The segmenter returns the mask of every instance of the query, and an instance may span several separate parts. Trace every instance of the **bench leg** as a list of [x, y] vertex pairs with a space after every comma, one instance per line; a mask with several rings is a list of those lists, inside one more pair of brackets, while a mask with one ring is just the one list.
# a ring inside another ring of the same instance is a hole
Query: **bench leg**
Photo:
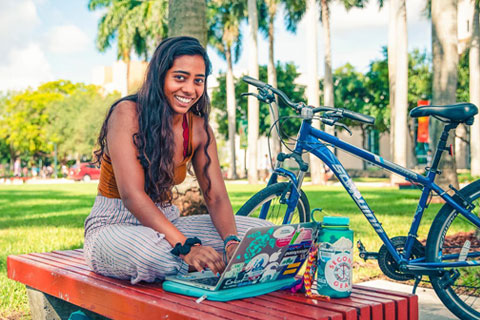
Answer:
[[90, 320], [106, 320], [107, 318], [95, 313], [58, 298], [44, 293], [28, 286], [26, 286], [28, 299], [32, 317], [32, 320], [67, 320], [72, 312], [80, 310], [84, 312]]

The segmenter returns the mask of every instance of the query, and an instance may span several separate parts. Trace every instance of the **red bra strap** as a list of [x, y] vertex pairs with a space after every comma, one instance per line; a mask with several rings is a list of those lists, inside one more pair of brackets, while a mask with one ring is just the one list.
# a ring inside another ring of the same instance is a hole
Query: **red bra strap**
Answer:
[[189, 130], [187, 120], [187, 115], [185, 114], [184, 113], [182, 126], [183, 128], [183, 148], [184, 146], [183, 153], [183, 157], [186, 158], [188, 150], [189, 138]]

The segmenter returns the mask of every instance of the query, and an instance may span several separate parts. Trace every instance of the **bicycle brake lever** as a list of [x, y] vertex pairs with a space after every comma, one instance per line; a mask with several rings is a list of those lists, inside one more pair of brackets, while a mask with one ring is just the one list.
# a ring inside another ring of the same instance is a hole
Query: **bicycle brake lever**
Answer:
[[245, 92], [243, 93], [241, 93], [242, 98], [244, 96], [248, 96], [250, 95], [256, 97], [258, 100], [259, 96], [259, 95], [255, 93]]
[[321, 118], [322, 123], [323, 123], [327, 125], [331, 126], [335, 125], [336, 121], [334, 119], [328, 118]]
[[345, 124], [341, 123], [335, 123], [336, 126], [339, 126], [343, 128], [348, 132], [350, 136], [352, 136], [352, 132], [351, 131]]

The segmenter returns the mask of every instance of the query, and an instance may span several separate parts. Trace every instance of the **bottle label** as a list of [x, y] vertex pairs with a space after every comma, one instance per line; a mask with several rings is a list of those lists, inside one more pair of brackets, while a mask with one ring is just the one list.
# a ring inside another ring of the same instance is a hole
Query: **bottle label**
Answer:
[[337, 291], [343, 292], [351, 290], [351, 284], [352, 262], [352, 254], [348, 252], [340, 253], [333, 256], [327, 262], [325, 265], [325, 277], [328, 284], [331, 288]]
[[326, 283], [330, 289], [339, 292], [350, 292], [352, 285], [352, 276], [353, 250], [353, 244], [351, 240], [345, 237], [341, 237], [336, 241], [333, 244], [328, 242], [320, 242], [318, 255], [319, 267], [317, 275], [320, 283]]

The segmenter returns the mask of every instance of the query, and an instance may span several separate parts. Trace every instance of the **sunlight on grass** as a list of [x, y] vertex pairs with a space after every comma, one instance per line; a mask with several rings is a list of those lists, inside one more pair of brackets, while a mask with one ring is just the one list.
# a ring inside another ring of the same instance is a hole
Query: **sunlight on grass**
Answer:
[[[0, 186], [0, 319], [15, 314], [17, 318], [28, 317], [28, 305], [24, 286], [8, 279], [6, 275], [6, 259], [8, 255], [35, 252], [41, 252], [79, 248], [83, 247], [83, 223], [91, 208], [96, 192], [96, 184], [75, 183], [62, 185], [38, 185]], [[389, 236], [404, 235], [408, 232], [420, 193], [418, 190], [400, 190], [392, 188], [359, 188]], [[322, 208], [322, 214], [315, 217], [318, 221], [324, 215], [338, 215], [350, 217], [351, 227], [355, 233], [355, 241], [361, 239], [369, 251], [377, 251], [381, 243], [371, 226], [342, 187], [304, 186], [304, 190], [308, 197], [311, 209]], [[254, 194], [263, 188], [263, 185], [234, 184], [226, 184], [235, 213]], [[354, 281], [376, 277], [381, 273], [375, 261], [362, 262], [355, 249]], [[433, 203], [425, 214], [419, 232], [419, 239], [425, 239], [430, 224], [441, 205]]]

